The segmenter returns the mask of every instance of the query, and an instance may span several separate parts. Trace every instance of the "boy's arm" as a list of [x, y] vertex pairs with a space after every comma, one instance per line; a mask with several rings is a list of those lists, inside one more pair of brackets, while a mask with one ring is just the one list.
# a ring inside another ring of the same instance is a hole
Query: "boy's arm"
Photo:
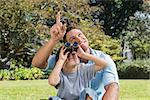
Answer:
[[107, 66], [107, 62], [103, 59], [96, 56], [92, 55], [88, 53], [85, 53], [84, 55], [84, 59], [90, 60], [94, 62], [95, 64], [94, 72], [95, 71], [96, 72], [102, 69]]
[[58, 51], [59, 55], [59, 58], [55, 66], [48, 79], [49, 84], [54, 86], [58, 85], [59, 82], [60, 84], [60, 75], [61, 69], [62, 69], [65, 62], [69, 53], [70, 52], [65, 53], [65, 49], [66, 50], [64, 46], [62, 47], [61, 48], [59, 53]]
[[58, 60], [55, 67], [54, 68], [49, 76], [48, 81], [50, 85], [55, 86], [60, 82], [60, 73], [64, 63], [64, 60]]
[[107, 66], [107, 62], [101, 58], [98, 57], [88, 53], [84, 52], [82, 48], [81, 48], [79, 44], [79, 47], [77, 51], [77, 54], [79, 57], [84, 59], [93, 61], [95, 64], [94, 71], [96, 72], [102, 69]]

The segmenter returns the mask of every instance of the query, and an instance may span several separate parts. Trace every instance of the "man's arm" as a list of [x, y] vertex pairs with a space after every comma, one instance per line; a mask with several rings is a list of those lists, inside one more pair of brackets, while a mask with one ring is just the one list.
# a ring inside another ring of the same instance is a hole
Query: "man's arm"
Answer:
[[35, 55], [32, 61], [32, 65], [40, 68], [46, 68], [47, 62], [47, 61], [53, 50], [53, 49], [58, 41], [62, 39], [66, 31], [66, 25], [64, 25], [60, 22], [60, 18], [61, 16], [59, 11], [56, 16], [56, 24], [53, 25], [50, 30], [51, 39], [42, 47], [39, 49], [39, 50]]
[[102, 55], [106, 57], [103, 58], [108, 62], [108, 66], [103, 70], [103, 79], [104, 87], [106, 91], [103, 97], [103, 100], [118, 100], [119, 92], [119, 80], [116, 66], [114, 62], [109, 55], [104, 55], [106, 54]]
[[119, 88], [118, 84], [114, 82], [115, 83], [112, 83], [106, 86], [105, 87], [106, 92], [105, 93], [102, 99], [103, 100], [118, 100], [119, 98]]
[[56, 45], [57, 41], [56, 41], [52, 39], [50, 39], [44, 46], [40, 48], [38, 52], [37, 52], [32, 60], [32, 65], [40, 68], [46, 68], [47, 64], [47, 61], [49, 57], [49, 54], [50, 56], [52, 52], [55, 45]]

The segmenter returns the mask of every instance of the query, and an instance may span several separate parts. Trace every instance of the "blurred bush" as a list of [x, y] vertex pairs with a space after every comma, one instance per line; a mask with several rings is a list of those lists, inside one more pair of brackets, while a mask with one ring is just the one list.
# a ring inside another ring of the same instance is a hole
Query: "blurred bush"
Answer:
[[33, 68], [29, 68], [19, 67], [21, 68], [16, 68], [12, 70], [11, 69], [9, 70], [4, 69], [3, 71], [1, 68], [0, 73], [0, 80], [27, 80], [42, 79], [43, 78], [44, 72], [43, 71], [39, 69], [34, 67]]
[[119, 64], [117, 64], [118, 74], [119, 74], [119, 78], [124, 79], [149, 79], [150, 75], [150, 59], [145, 60], [141, 60], [137, 59], [139, 60], [135, 60], [131, 62], [126, 62]]

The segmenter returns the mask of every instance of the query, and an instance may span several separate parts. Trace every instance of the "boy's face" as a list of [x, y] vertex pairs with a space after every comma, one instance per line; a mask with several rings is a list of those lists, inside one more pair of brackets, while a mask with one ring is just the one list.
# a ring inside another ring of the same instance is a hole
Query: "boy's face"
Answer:
[[73, 67], [77, 65], [80, 61], [77, 55], [78, 54], [72, 53], [70, 53], [66, 61], [65, 66], [69, 66]]
[[88, 44], [89, 46], [87, 38], [85, 36], [82, 32], [81, 30], [77, 29], [73, 29], [71, 30], [66, 34], [66, 38], [67, 42], [73, 43], [76, 42], [81, 46], [84, 51], [87, 51], [88, 47], [89, 48]]

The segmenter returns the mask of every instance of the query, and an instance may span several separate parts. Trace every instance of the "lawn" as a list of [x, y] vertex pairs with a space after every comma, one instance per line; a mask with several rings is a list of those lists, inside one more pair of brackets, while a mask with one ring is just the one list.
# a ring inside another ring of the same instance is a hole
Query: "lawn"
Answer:
[[[56, 95], [56, 91], [53, 86], [49, 86], [47, 80], [23, 80], [25, 81], [20, 80], [18, 81], [0, 81], [0, 100], [42, 100], [47, 99], [49, 95]], [[120, 80], [120, 85], [121, 89], [120, 96], [120, 100], [150, 100], [150, 80]]]

